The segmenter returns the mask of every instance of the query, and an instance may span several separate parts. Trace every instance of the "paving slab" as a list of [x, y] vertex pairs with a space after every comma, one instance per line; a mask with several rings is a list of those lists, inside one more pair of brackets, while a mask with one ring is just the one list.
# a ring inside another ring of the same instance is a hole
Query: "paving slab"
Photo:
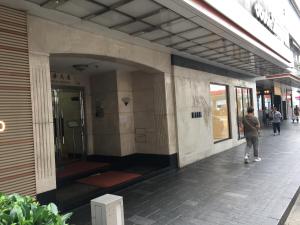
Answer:
[[[125, 225], [141, 225], [145, 224], [158, 225], [273, 225], [279, 224], [281, 219], [298, 189], [300, 184], [300, 124], [284, 124], [280, 136], [273, 136], [271, 129], [264, 130], [260, 139], [260, 146], [262, 161], [244, 164], [243, 157], [245, 145], [244, 144], [195, 163], [179, 170], [165, 173], [115, 193], [124, 197]], [[90, 211], [89, 204], [74, 210], [72, 224], [85, 225], [90, 225]]]

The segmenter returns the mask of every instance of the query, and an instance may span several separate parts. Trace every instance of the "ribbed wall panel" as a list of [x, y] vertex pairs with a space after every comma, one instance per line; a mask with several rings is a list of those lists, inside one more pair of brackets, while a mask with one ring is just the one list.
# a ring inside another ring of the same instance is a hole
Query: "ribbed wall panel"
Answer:
[[30, 66], [31, 82], [32, 94], [33, 114], [34, 142], [36, 166], [36, 181], [37, 193], [40, 193], [51, 190], [56, 189], [55, 157], [54, 139], [52, 107], [51, 84], [49, 58], [49, 56], [35, 53], [30, 53]]
[[0, 119], [6, 123], [6, 131], [0, 134], [0, 192], [9, 193], [17, 193], [29, 195], [36, 195], [35, 169], [34, 146], [33, 134], [31, 96], [29, 66], [28, 44], [27, 35], [27, 18], [24, 12], [0, 6]]

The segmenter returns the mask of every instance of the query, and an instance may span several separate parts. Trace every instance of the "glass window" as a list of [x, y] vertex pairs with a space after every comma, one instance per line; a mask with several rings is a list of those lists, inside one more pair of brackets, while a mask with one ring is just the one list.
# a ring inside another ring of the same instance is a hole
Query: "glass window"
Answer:
[[238, 135], [239, 139], [244, 138], [244, 129], [242, 125], [242, 121], [243, 117], [247, 114], [247, 108], [250, 106], [252, 106], [252, 89], [248, 88], [236, 87], [236, 93], [237, 111], [237, 115], [238, 131]]
[[260, 94], [258, 95], [257, 96], [257, 104], [258, 110], [261, 110], [259, 111], [263, 110], [262, 103], [262, 95]]
[[243, 98], [243, 93], [242, 88], [236, 88], [237, 100], [237, 116], [238, 126], [239, 138], [243, 138], [244, 136], [244, 129], [242, 124], [242, 120], [244, 116]]
[[271, 102], [271, 95], [269, 94], [265, 94], [264, 97], [264, 103], [265, 103], [264, 107], [267, 109], [271, 109], [271, 105], [272, 107]]
[[229, 126], [228, 95], [227, 86], [223, 85], [213, 84], [210, 85], [211, 105], [212, 116], [213, 128], [213, 137], [215, 142], [230, 138]]

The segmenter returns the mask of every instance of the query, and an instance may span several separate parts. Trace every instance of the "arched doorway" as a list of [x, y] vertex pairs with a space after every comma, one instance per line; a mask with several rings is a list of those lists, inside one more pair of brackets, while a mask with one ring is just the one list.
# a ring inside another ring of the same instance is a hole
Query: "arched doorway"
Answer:
[[113, 58], [90, 55], [68, 54], [52, 54], [50, 58], [50, 66], [55, 152], [57, 187], [57, 202], [63, 208], [70, 208], [77, 204], [78, 198], [82, 201], [87, 200], [101, 193], [107, 193], [135, 182], [161, 170], [169, 166], [169, 158], [168, 137], [164, 77], [163, 73], [153, 68], [123, 60]]

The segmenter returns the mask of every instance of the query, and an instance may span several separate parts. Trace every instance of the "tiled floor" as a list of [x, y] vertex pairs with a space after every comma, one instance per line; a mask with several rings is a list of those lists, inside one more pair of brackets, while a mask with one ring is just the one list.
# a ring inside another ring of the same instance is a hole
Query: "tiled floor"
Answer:
[[[120, 192], [115, 193], [124, 197], [124, 205], [126, 225], [277, 225], [279, 221], [297, 190], [300, 183], [300, 125], [286, 125], [280, 136], [272, 136], [271, 130], [264, 130], [261, 140], [261, 155], [263, 160], [259, 162], [253, 162], [247, 165], [243, 163], [243, 157], [244, 145], [235, 148], [211, 157], [186, 167], [180, 170], [167, 173], [143, 182]], [[74, 210], [73, 223], [79, 225], [90, 224], [90, 209], [87, 205]]]

